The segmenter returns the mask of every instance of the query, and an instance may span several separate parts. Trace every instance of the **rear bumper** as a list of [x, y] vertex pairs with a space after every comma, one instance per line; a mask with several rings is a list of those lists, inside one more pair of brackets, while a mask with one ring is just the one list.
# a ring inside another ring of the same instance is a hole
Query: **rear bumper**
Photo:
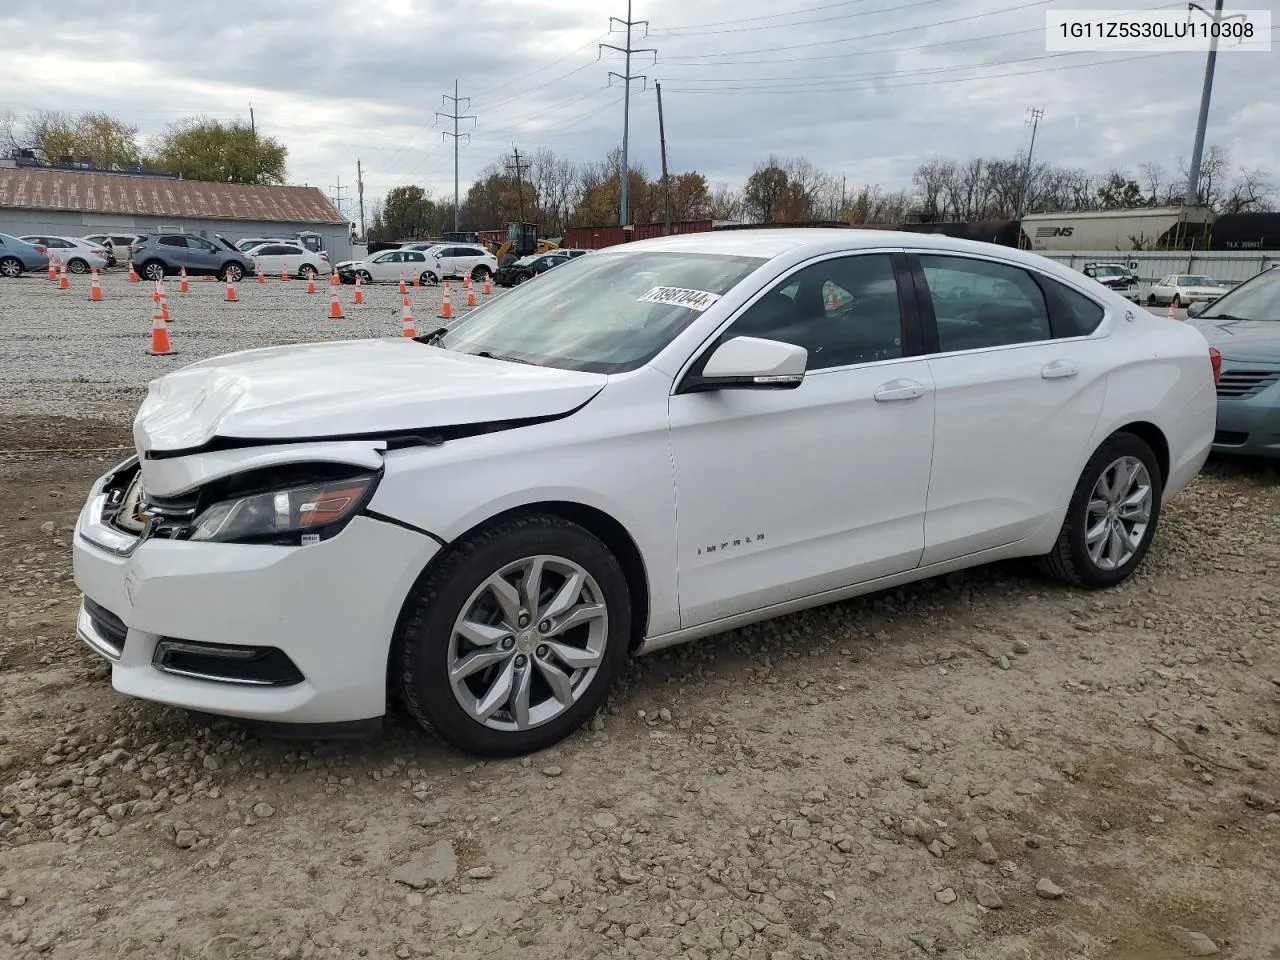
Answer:
[[1242, 399], [1219, 399], [1217, 427], [1212, 450], [1217, 453], [1280, 459], [1280, 383], [1257, 397]]

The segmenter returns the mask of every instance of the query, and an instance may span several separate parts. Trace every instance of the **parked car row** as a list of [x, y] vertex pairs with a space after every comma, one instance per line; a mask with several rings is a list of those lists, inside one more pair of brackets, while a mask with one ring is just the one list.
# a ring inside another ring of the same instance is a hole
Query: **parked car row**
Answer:
[[446, 279], [463, 279], [468, 276], [480, 283], [498, 272], [497, 259], [483, 247], [478, 245], [442, 244], [418, 243], [414, 242], [395, 249], [379, 251], [360, 260], [342, 261], [334, 266], [342, 283], [354, 283], [358, 276], [363, 283], [397, 282], [401, 279], [434, 285]]
[[495, 275], [494, 280], [499, 286], [508, 287], [514, 286], [533, 278], [563, 263], [589, 253], [587, 249], [557, 249], [540, 254], [535, 254], [515, 260], [499, 268]]

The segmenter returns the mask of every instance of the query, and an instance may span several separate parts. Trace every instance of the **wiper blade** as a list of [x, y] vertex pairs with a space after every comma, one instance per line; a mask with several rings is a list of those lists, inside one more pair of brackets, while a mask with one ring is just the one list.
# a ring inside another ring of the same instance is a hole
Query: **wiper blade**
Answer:
[[475, 354], [480, 357], [524, 364], [529, 365], [536, 365], [529, 361], [514, 357], [494, 354], [487, 351], [481, 351]]
[[1202, 314], [1194, 319], [1225, 320], [1231, 322], [1249, 322], [1249, 318], [1240, 317], [1230, 314]]
[[437, 345], [439, 341], [448, 330], [448, 326], [441, 326], [428, 333], [416, 336], [412, 338], [415, 342], [422, 343], [426, 345]]

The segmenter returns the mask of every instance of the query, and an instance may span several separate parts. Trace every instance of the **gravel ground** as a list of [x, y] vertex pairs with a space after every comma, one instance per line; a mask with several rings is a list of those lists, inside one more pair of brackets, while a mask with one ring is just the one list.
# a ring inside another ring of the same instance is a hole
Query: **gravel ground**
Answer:
[[[309, 341], [401, 335], [401, 302], [396, 283], [364, 287], [365, 305], [353, 305], [354, 285], [338, 287], [345, 318], [330, 320], [327, 279], [317, 280], [317, 294], [306, 294], [306, 281], [270, 278], [262, 285], [249, 278], [236, 285], [238, 302], [225, 303], [225, 282], [192, 278], [189, 293], [180, 295], [176, 278], [164, 282], [170, 306], [170, 339], [176, 355], [157, 357], [149, 355], [154, 283], [128, 284], [127, 273], [114, 270], [102, 275], [103, 302], [89, 302], [89, 277], [73, 277], [68, 291], [40, 276], [28, 275], [18, 280], [0, 283], [0, 409], [28, 413], [116, 419], [140, 402], [147, 381], [196, 360], [241, 349]], [[440, 310], [441, 287], [409, 287], [410, 305], [421, 332], [435, 328]], [[466, 292], [451, 282], [451, 304], [454, 317], [467, 313]], [[487, 299], [479, 285], [475, 289], [478, 304], [501, 295], [500, 287]]]
[[[1155, 547], [1132, 582], [1108, 592], [1073, 592], [1007, 563], [781, 619], [634, 662], [607, 708], [582, 732], [535, 758], [481, 763], [453, 753], [395, 717], [381, 738], [362, 742], [261, 741], [236, 725], [122, 697], [111, 690], [106, 667], [76, 641], [69, 534], [87, 485], [116, 455], [92, 452], [127, 443], [128, 393], [166, 365], [140, 353], [149, 313], [144, 295], [120, 286], [102, 310], [107, 356], [74, 392], [65, 348], [37, 363], [18, 357], [14, 330], [29, 324], [46, 338], [69, 322], [44, 320], [58, 294], [30, 282], [0, 289], [0, 320], [7, 328], [0, 413], [0, 489], [6, 491], [0, 553], [0, 956], [66, 958], [603, 958], [745, 960], [947, 957], [968, 960], [1165, 960], [1185, 956], [1280, 958], [1280, 760], [1280, 469], [1219, 460], [1163, 513]], [[200, 353], [335, 331], [301, 290], [244, 285], [236, 321], [224, 324], [220, 284], [198, 293], [205, 339], [193, 332], [175, 295], [174, 341]], [[394, 331], [392, 287], [367, 316], [344, 321], [341, 334]], [[244, 308], [256, 301], [272, 305], [258, 321]], [[13, 453], [61, 446], [83, 453]]]

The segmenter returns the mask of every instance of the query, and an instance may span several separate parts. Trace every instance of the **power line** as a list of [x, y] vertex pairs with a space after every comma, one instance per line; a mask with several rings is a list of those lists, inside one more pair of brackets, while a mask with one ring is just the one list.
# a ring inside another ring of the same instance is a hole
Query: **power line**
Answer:
[[[917, 24], [902, 28], [874, 33], [805, 43], [764, 48], [687, 56], [681, 59], [690, 60], [716, 59], [747, 54], [796, 50], [857, 41], [920, 31], [922, 26]], [[992, 11], [943, 20], [938, 20], [926, 26], [941, 26], [981, 19], [998, 14], [1045, 6], [1055, 0], [1031, 0], [1033, 1]]]
[[730, 23], [742, 23], [776, 19], [795, 15], [840, 7], [857, 5], [868, 1], [866, 0], [840, 0], [840, 2], [833, 3], [781, 13], [744, 18], [731, 21], [719, 21], [680, 25], [666, 29], [665, 33], [683, 30], [697, 30], [707, 27], [721, 26]]
[[[779, 24], [762, 24], [754, 26], [738, 26], [715, 30], [699, 30], [696, 35], [700, 36], [747, 32], [762, 30], [779, 30], [793, 27], [853, 19], [863, 16], [889, 14], [917, 7], [938, 4], [944, 0], [913, 0], [915, 1], [881, 9], [874, 9], [856, 13], [843, 14]], [[670, 30], [655, 32], [655, 36], [673, 38], [693, 35], [682, 33], [674, 33]]]
[[465, 100], [470, 104], [470, 98], [459, 98], [458, 93], [458, 81], [455, 79], [455, 92], [453, 96], [443, 95], [443, 100], [453, 102], [453, 113], [447, 114], [437, 111], [436, 116], [454, 120], [454, 129], [452, 133], [446, 131], [442, 132], [442, 137], [452, 137], [454, 142], [454, 232], [460, 231], [460, 199], [459, 176], [459, 139], [464, 136], [470, 138], [470, 134], [459, 133], [459, 121], [465, 119], [477, 120], [474, 115], [462, 115], [458, 112], [461, 100]]
[[653, 52], [655, 64], [657, 60], [657, 48], [633, 48], [632, 43], [632, 31], [634, 27], [644, 25], [647, 38], [649, 21], [632, 21], [632, 0], [627, 0], [627, 17], [626, 21], [610, 16], [610, 33], [615, 22], [625, 27], [626, 33], [626, 47], [620, 47], [610, 44], [599, 43], [598, 57], [605, 47], [625, 54], [625, 74], [609, 71], [608, 77], [611, 85], [614, 76], [624, 82], [624, 128], [622, 146], [622, 160], [620, 174], [620, 225], [624, 227], [628, 224], [629, 162], [630, 84], [633, 79], [647, 80], [646, 75], [633, 75], [631, 71], [631, 58], [634, 53]]
[[329, 186], [332, 192], [330, 198], [338, 212], [345, 217], [346, 216], [342, 206], [343, 202], [342, 193], [345, 188], [341, 184], [340, 173], [337, 177], [337, 184]]
[[[758, 95], [762, 92], [770, 92], [790, 94], [812, 92], [849, 92], [872, 89], [897, 89], [921, 86], [932, 86], [939, 82], [933, 79], [918, 82], [878, 84], [874, 87], [833, 85], [825, 84], [810, 89], [793, 87], [777, 88], [744, 86], [711, 90], [705, 89], [678, 89], [675, 91], [688, 94]], [[1179, 51], [1165, 51], [1129, 57], [1111, 58], [1036, 70], [951, 78], [946, 79], [947, 83], [958, 83], [1043, 74], [1096, 66], [1104, 66], [1173, 55]]]

